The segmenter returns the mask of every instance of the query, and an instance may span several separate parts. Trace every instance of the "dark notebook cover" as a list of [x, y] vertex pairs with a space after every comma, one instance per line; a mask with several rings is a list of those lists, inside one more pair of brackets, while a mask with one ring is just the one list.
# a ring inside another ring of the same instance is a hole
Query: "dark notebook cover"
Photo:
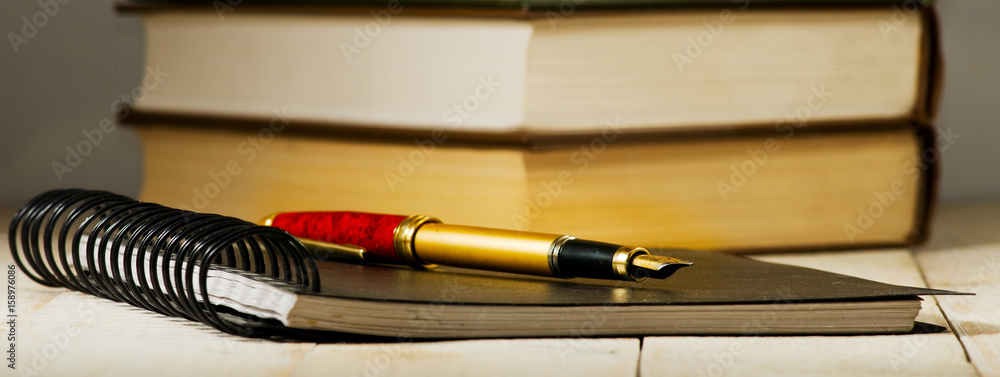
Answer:
[[666, 280], [648, 279], [641, 283], [587, 279], [559, 279], [441, 267], [424, 270], [397, 267], [320, 262], [322, 291], [318, 295], [352, 299], [422, 303], [435, 302], [451, 304], [556, 306], [579, 305], [640, 305], [755, 304], [801, 302], [883, 300], [907, 298], [917, 295], [958, 294], [951, 291], [886, 284], [864, 279], [807, 268], [764, 262], [727, 254], [683, 250], [656, 251], [652, 253], [672, 256], [694, 262], [693, 266], [681, 269]]

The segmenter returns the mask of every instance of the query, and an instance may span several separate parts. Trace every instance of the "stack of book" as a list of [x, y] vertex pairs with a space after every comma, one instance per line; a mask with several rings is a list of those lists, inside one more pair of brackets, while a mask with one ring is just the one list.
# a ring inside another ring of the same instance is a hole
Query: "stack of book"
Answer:
[[274, 212], [335, 210], [435, 216], [449, 223], [548, 232], [650, 248], [653, 253], [692, 261], [694, 266], [668, 279], [638, 283], [525, 276], [451, 268], [417, 269], [323, 261], [286, 233], [224, 216], [194, 214], [99, 191], [53, 190], [33, 198], [11, 219], [10, 248], [19, 267], [40, 284], [66, 287], [167, 314], [195, 319], [232, 334], [313, 339], [411, 340], [431, 338], [629, 336], [676, 334], [856, 334], [909, 332], [922, 305], [918, 296], [957, 292], [889, 285], [826, 272], [677, 247], [746, 252], [909, 244], [924, 238], [933, 193], [937, 138], [931, 126], [939, 65], [933, 10], [915, 1], [843, 0], [841, 4], [803, 0], [666, 0], [412, 0], [302, 0], [284, 3], [248, 0], [173, 0], [123, 3], [119, 9], [140, 14], [147, 28], [147, 75], [122, 116], [137, 129], [145, 148], [143, 201], [255, 220]]
[[274, 211], [341, 210], [434, 216], [451, 223], [569, 234], [623, 244], [748, 252], [912, 244], [924, 238], [934, 192], [935, 135], [931, 127], [939, 67], [934, 10], [915, 1], [862, 0], [818, 3], [804, 0], [732, 1], [399, 1], [315, 1], [281, 4], [245, 0], [232, 5], [224, 1], [125, 2], [118, 10], [140, 14], [146, 27], [146, 65], [160, 77], [123, 110], [143, 141], [145, 175], [141, 199], [202, 212], [215, 212], [254, 221]]

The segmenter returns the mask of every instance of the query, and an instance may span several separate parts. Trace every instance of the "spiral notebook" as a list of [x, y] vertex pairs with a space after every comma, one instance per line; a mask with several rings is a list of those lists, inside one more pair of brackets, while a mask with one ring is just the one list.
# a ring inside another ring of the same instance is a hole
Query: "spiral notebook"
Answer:
[[351, 334], [387, 338], [456, 338], [697, 334], [814, 334], [889, 333], [910, 331], [922, 303], [918, 295], [956, 294], [949, 291], [891, 285], [812, 269], [769, 263], [723, 254], [670, 250], [668, 254], [696, 263], [668, 279], [637, 283], [580, 279], [568, 280], [447, 268], [420, 270], [400, 267], [317, 261], [288, 233], [217, 215], [199, 214], [136, 201], [111, 193], [79, 190], [59, 190], [40, 195], [24, 206], [13, 219], [9, 233], [12, 252], [20, 268], [42, 284], [63, 286], [167, 314], [204, 322], [224, 331], [247, 336], [318, 336], [336, 339]]

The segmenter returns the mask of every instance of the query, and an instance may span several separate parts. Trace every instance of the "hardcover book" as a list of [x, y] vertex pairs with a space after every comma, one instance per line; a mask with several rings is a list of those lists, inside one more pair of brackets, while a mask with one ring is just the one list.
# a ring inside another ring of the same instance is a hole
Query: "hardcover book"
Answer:
[[[761, 128], [839, 127], [878, 122], [926, 122], [932, 117], [939, 61], [932, 9], [915, 3], [904, 7], [888, 2], [846, 2], [776, 1], [748, 7], [742, 3], [637, 1], [617, 5], [680, 5], [663, 8], [604, 8], [589, 2], [563, 16], [558, 9], [534, 12], [559, 2], [457, 2], [450, 7], [428, 9], [416, 3], [318, 2], [316, 7], [243, 4], [229, 13], [214, 9], [206, 3], [124, 7], [140, 14], [146, 27], [146, 65], [169, 73], [169, 78], [139, 96], [130, 112], [132, 122], [154, 117], [170, 122], [189, 116], [268, 120], [279, 110], [297, 115], [296, 127], [346, 128], [377, 133], [395, 130], [446, 130], [454, 136], [490, 134], [516, 138], [523, 134], [592, 134], [601, 132], [610, 119], [620, 119], [635, 131]], [[352, 11], [336, 4], [367, 4]], [[495, 14], [491, 4], [515, 12]]]
[[777, 250], [834, 249], [913, 244], [924, 239], [933, 192], [936, 165], [920, 156], [936, 141], [933, 130], [906, 124], [858, 127], [839, 130], [803, 128], [792, 134], [770, 132], [645, 135], [639, 141], [625, 134], [626, 125], [609, 127], [605, 134], [588, 138], [478, 143], [455, 141], [446, 132], [375, 138], [297, 132], [290, 126], [279, 132], [267, 126], [204, 126], [193, 121], [187, 124], [147, 124], [136, 127], [144, 146], [144, 180], [140, 198], [190, 210], [220, 213], [253, 222], [273, 212], [338, 210], [398, 214], [425, 214], [456, 224], [573, 235], [584, 238], [656, 248], [684, 248], [746, 252], [772, 252]]

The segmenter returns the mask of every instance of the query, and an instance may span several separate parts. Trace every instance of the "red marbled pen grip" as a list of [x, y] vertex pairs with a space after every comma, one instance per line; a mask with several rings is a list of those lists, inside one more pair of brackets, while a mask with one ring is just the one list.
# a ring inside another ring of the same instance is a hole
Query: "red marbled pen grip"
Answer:
[[365, 248], [371, 256], [381, 261], [393, 263], [407, 263], [397, 255], [394, 245], [394, 233], [397, 227], [407, 216], [390, 215], [354, 212], [290, 212], [276, 214], [271, 221], [271, 225], [282, 229], [297, 237], [337, 244], [359, 246]]

